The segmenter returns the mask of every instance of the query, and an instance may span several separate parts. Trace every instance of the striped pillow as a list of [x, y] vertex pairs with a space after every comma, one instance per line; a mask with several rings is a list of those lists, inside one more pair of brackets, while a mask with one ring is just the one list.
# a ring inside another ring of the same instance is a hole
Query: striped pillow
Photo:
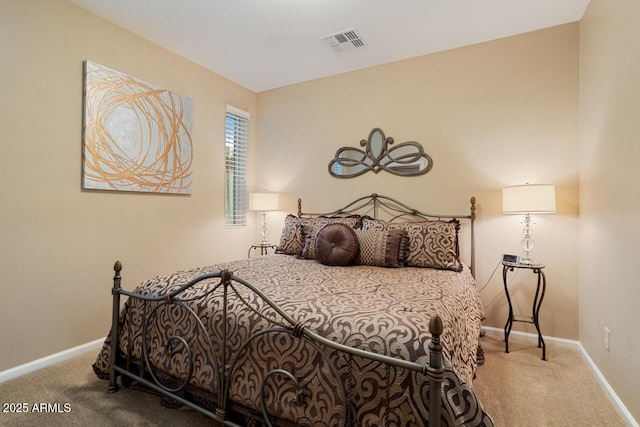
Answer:
[[354, 230], [359, 242], [360, 248], [359, 255], [355, 258], [355, 263], [361, 265], [368, 265], [384, 267], [403, 267], [407, 255], [408, 235], [406, 231], [402, 230]]

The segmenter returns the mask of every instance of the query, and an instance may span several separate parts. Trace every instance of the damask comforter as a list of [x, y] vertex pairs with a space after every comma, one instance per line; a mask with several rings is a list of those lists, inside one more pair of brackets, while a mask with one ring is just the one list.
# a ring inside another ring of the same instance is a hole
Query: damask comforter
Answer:
[[[436, 313], [443, 319], [444, 329], [441, 339], [444, 349], [446, 371], [443, 392], [443, 417], [447, 425], [492, 425], [491, 419], [483, 410], [470, 388], [476, 369], [476, 359], [483, 310], [475, 282], [466, 266], [459, 272], [416, 267], [388, 268], [365, 266], [328, 267], [316, 261], [283, 254], [274, 254], [155, 277], [141, 284], [134, 292], [149, 295], [162, 295], [203, 274], [225, 269], [257, 287], [296, 320], [325, 338], [353, 347], [421, 363], [428, 363], [429, 321]], [[415, 372], [390, 371], [371, 361], [347, 360], [331, 355], [346, 384], [351, 403], [347, 411], [354, 425], [422, 425], [427, 418], [425, 406], [427, 392], [424, 382]], [[289, 337], [268, 335], [245, 349], [239, 369], [235, 372], [229, 395], [234, 403], [250, 412], [259, 413], [261, 371], [275, 359], [304, 376], [305, 358], [320, 357], [303, 349]], [[143, 344], [142, 333], [143, 318], [154, 310], [138, 301], [128, 300], [121, 313], [120, 348], [124, 358], [141, 361], [144, 344], [152, 364], [161, 372], [179, 378], [186, 362], [179, 356], [165, 357], [160, 337], [153, 335]], [[230, 291], [226, 326], [231, 354], [240, 349], [251, 334], [271, 321], [270, 315], [261, 313], [263, 303], [245, 290]], [[268, 401], [269, 411], [285, 419], [315, 419], [307, 425], [334, 425], [343, 415], [341, 404], [325, 393], [312, 390], [303, 409], [292, 404], [285, 408], [275, 398]], [[191, 339], [196, 343], [194, 371], [189, 385], [209, 393], [214, 400], [221, 391], [215, 389], [216, 365], [206, 355], [211, 352], [221, 353], [214, 340], [214, 349], [206, 349], [208, 337], [195, 337]], [[220, 298], [209, 297], [189, 299], [189, 295], [184, 296], [185, 303], [200, 319], [211, 335], [221, 335]], [[157, 334], [187, 336], [200, 326], [181, 310], [154, 313], [154, 322], [159, 325]], [[108, 377], [111, 342], [108, 338], [93, 368], [100, 377]], [[316, 383], [329, 389], [335, 386], [320, 372], [310, 380], [309, 389]]]

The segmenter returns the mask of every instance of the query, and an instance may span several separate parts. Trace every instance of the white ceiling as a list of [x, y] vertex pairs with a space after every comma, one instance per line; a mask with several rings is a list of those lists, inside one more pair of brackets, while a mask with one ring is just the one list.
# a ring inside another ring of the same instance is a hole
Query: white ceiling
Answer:
[[[590, 0], [70, 0], [78, 5], [255, 92], [355, 70], [580, 20]], [[355, 27], [366, 46], [338, 53], [322, 41], [320, 37]]]

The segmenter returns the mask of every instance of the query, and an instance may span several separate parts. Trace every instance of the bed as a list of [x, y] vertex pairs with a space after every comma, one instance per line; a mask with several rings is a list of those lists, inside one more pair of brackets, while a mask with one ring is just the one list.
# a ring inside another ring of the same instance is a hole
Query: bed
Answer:
[[[166, 401], [188, 406], [227, 425], [336, 426], [393, 426], [456, 425], [487, 426], [494, 425], [470, 387], [476, 370], [480, 328], [483, 311], [473, 276], [475, 199], [471, 200], [470, 213], [461, 215], [428, 215], [387, 196], [374, 194], [360, 198], [340, 209], [320, 214], [304, 214], [300, 200], [297, 215], [287, 215], [276, 253], [154, 277], [140, 284], [132, 293], [121, 288], [121, 262], [114, 264], [113, 325], [93, 368], [98, 377], [109, 380], [109, 392], [134, 383], [166, 396]], [[470, 237], [469, 262], [461, 261], [459, 232], [462, 220]], [[120, 296], [129, 297], [121, 307]]]

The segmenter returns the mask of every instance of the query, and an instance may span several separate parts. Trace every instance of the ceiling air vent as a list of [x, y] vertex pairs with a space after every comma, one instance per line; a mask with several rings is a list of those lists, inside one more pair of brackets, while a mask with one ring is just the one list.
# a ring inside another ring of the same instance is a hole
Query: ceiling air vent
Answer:
[[357, 31], [354, 28], [345, 30], [332, 34], [321, 37], [329, 46], [337, 52], [341, 52], [352, 49], [357, 48], [364, 47], [364, 43], [361, 37]]

